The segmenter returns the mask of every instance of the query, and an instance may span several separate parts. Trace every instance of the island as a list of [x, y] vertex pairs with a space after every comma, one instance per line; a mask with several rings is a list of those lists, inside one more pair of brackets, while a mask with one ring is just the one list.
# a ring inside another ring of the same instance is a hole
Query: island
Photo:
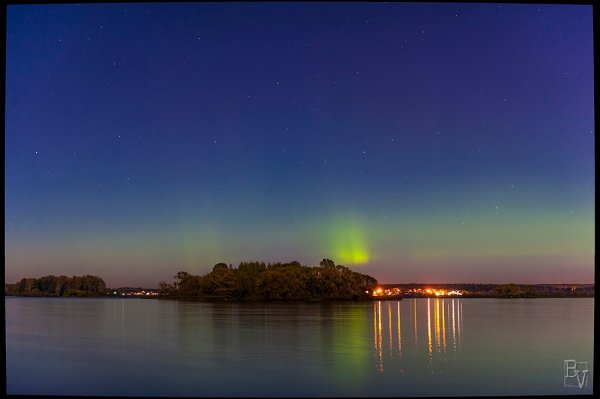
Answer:
[[176, 274], [176, 282], [172, 284], [160, 282], [159, 297], [229, 301], [263, 301], [278, 300], [311, 301], [334, 300], [370, 300], [374, 289], [378, 283], [373, 277], [353, 271], [342, 265], [336, 265], [331, 259], [323, 259], [317, 267], [302, 266], [298, 261], [286, 263], [243, 262], [236, 268], [224, 263], [215, 264], [211, 272], [200, 276], [182, 272]]

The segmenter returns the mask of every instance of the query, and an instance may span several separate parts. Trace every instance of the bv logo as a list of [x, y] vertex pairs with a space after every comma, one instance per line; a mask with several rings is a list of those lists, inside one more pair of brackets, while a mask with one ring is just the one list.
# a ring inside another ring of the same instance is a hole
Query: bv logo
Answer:
[[578, 362], [574, 360], [564, 360], [564, 387], [577, 387], [581, 389], [588, 386], [588, 362]]

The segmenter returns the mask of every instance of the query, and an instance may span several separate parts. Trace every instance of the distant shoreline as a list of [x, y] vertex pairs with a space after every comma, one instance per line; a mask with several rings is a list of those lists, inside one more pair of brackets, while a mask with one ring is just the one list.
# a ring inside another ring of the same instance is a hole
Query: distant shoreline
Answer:
[[436, 283], [428, 284], [416, 283], [382, 284], [370, 276], [355, 272], [328, 259], [324, 259], [318, 267], [301, 266], [298, 262], [266, 264], [262, 262], [244, 262], [237, 268], [221, 263], [215, 265], [212, 272], [201, 276], [192, 275], [186, 272], [179, 272], [175, 277], [178, 281], [172, 284], [161, 282], [158, 289], [145, 289], [141, 287], [130, 287], [108, 288], [101, 277], [89, 275], [71, 277], [50, 275], [38, 278], [23, 278], [18, 283], [10, 284], [5, 283], [5, 296], [24, 297], [151, 298], [211, 302], [320, 302], [343, 301], [399, 300], [413, 298], [560, 298], [595, 298], [595, 285], [567, 283], [549, 284], [528, 284], [458, 283], [444, 284]]
[[468, 295], [462, 296], [404, 296], [398, 299], [382, 298], [372, 297], [374, 298], [357, 300], [339, 299], [309, 300], [221, 300], [217, 299], [211, 300], [195, 298], [186, 298], [182, 297], [178, 298], [165, 296], [144, 297], [140, 296], [114, 296], [110, 295], [104, 296], [75, 296], [67, 297], [63, 296], [25, 295], [13, 295], [5, 294], [5, 298], [37, 298], [60, 299], [122, 299], [131, 300], [135, 299], [146, 300], [159, 300], [180, 301], [213, 303], [316, 303], [339, 302], [365, 302], [412, 299], [508, 299], [566, 299], [589, 298], [595, 298], [595, 295], [560, 296], [556, 295], [552, 296], [522, 297], [481, 296]]

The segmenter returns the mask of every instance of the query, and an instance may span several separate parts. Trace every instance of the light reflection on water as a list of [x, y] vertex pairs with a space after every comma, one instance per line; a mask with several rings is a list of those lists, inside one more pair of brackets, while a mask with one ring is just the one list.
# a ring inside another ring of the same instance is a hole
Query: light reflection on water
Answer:
[[[425, 324], [427, 333], [427, 359], [431, 366], [434, 362], [447, 363], [447, 342], [452, 342], [451, 350], [455, 352], [461, 348], [460, 338], [462, 334], [462, 300], [452, 298], [428, 298], [423, 301], [411, 300], [409, 306], [403, 306], [412, 313], [410, 319], [413, 323], [413, 328], [402, 332], [401, 309], [402, 301], [374, 301], [373, 306], [373, 330], [376, 364], [376, 371], [384, 373], [384, 359], [396, 356], [401, 358], [403, 349], [402, 336], [409, 342], [415, 342], [411, 347], [407, 347], [405, 342], [404, 350], [418, 352], [418, 324]], [[388, 354], [384, 355], [383, 341], [387, 342], [389, 349]], [[387, 320], [387, 332], [382, 327], [382, 320]], [[446, 326], [446, 319], [448, 319], [448, 330]], [[421, 308], [426, 306], [426, 312]], [[421, 321], [419, 317], [427, 319]], [[413, 335], [412, 340], [409, 334]]]
[[[438, 298], [391, 301], [315, 303], [209, 303], [132, 299], [94, 299], [6, 298], [7, 389], [10, 394], [194, 396], [423, 396], [551, 394], [592, 393], [593, 353], [593, 299], [550, 299], [514, 300]], [[563, 362], [566, 358], [590, 362], [590, 385], [583, 390], [563, 388]]]

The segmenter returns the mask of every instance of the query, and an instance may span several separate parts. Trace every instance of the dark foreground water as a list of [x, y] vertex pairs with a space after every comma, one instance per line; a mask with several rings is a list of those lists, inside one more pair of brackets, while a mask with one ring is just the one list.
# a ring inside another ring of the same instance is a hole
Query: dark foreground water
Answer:
[[[382, 302], [305, 304], [223, 304], [135, 299], [6, 298], [6, 344], [7, 386], [9, 394], [190, 396], [365, 396], [579, 394], [592, 392], [593, 346], [593, 299], [424, 299]], [[587, 362], [587, 375], [581, 362], [566, 372], [578, 376], [565, 379], [565, 360]]]

